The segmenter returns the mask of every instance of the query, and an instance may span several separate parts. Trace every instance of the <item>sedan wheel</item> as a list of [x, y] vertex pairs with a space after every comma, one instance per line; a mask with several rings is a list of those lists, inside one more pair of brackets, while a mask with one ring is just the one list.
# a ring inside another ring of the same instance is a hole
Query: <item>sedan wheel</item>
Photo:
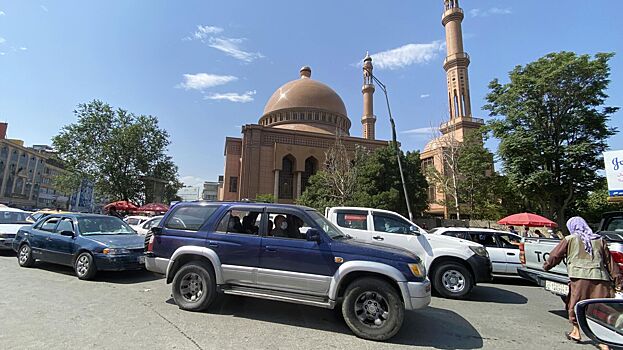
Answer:
[[75, 272], [78, 278], [86, 280], [91, 279], [94, 277], [97, 271], [95, 265], [92, 255], [90, 253], [84, 252], [79, 255], [76, 259], [74, 266]]
[[35, 260], [33, 256], [32, 255], [32, 251], [29, 245], [27, 244], [23, 244], [20, 248], [17, 256], [19, 265], [23, 267], [32, 267], [34, 264]]

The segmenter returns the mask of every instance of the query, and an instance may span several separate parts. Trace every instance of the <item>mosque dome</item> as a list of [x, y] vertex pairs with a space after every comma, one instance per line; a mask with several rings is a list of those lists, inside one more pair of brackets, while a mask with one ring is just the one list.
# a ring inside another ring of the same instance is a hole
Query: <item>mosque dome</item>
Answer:
[[305, 66], [300, 69], [300, 78], [286, 83], [275, 91], [266, 104], [263, 115], [259, 120], [259, 124], [272, 127], [303, 131], [308, 131], [329, 134], [339, 133], [348, 135], [351, 123], [347, 116], [347, 112], [343, 101], [337, 93], [330, 87], [316, 80], [311, 79], [311, 68]]

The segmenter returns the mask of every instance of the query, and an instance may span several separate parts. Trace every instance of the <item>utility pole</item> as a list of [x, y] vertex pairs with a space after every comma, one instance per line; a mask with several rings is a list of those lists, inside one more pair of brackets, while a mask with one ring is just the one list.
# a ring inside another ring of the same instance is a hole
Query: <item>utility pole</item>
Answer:
[[386, 86], [374, 75], [372, 73], [372, 69], [364, 67], [364, 68], [369, 75], [374, 81], [382, 90], [385, 96], [386, 103], [392, 132], [392, 141], [394, 149], [395, 150], [398, 163], [401, 180], [407, 208], [410, 220], [413, 221], [413, 214], [411, 209], [409, 197], [408, 192], [406, 186], [400, 155], [401, 155], [400, 149], [398, 145], [395, 126], [395, 122], [392, 115]]

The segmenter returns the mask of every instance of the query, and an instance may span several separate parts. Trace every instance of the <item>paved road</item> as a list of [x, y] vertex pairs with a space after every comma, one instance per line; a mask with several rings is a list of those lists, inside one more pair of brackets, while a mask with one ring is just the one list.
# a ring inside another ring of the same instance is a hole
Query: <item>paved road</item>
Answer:
[[574, 349], [591, 348], [589, 344], [575, 345], [563, 340], [563, 333], [568, 327], [561, 299], [519, 280], [510, 278], [476, 287], [469, 301], [457, 301], [435, 298], [427, 310], [407, 313], [402, 330], [396, 337], [385, 343], [366, 341], [352, 335], [337, 311], [240, 297], [224, 296], [205, 314], [180, 311], [170, 298], [170, 288], [160, 276], [148, 272], [100, 273], [95, 281], [79, 281], [70, 268], [40, 263], [32, 269], [19, 268], [14, 254], [0, 252], [0, 348], [5, 349], [195, 349], [396, 349], [419, 348], [452, 349]]

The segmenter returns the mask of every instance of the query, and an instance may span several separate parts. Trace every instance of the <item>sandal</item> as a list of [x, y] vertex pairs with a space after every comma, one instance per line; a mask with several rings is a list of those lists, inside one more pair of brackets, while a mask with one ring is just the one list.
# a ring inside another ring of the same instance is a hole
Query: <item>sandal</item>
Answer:
[[581, 338], [576, 338], [571, 336], [570, 333], [571, 332], [565, 332], [565, 335], [567, 339], [575, 342], [578, 343], [581, 341]]

